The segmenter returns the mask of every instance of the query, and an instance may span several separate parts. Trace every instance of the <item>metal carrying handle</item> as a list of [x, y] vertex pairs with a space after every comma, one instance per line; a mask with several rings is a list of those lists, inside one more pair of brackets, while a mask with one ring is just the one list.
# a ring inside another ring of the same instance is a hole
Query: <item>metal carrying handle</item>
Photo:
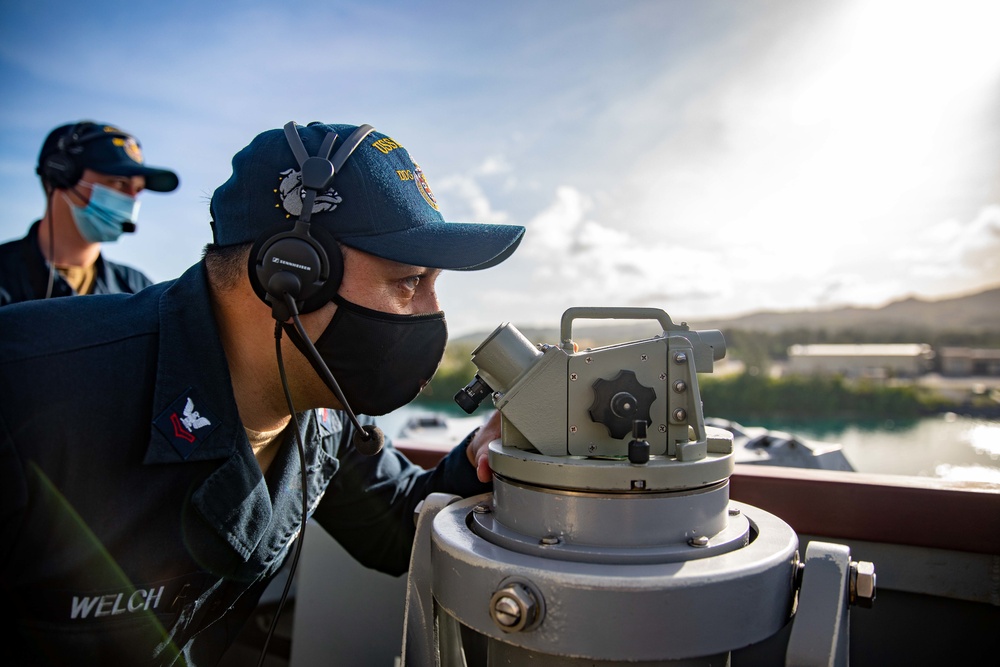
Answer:
[[561, 342], [565, 344], [572, 341], [572, 324], [575, 319], [653, 319], [659, 322], [664, 331], [680, 329], [672, 321], [669, 315], [661, 309], [653, 308], [629, 307], [571, 307], [566, 310], [561, 318], [560, 333]]

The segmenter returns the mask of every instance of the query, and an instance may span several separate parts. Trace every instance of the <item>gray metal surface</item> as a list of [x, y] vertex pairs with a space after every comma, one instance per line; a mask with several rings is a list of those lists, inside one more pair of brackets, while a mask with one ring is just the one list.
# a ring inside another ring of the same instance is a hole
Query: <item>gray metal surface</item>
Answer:
[[786, 653], [785, 667], [846, 667], [848, 663], [849, 625], [848, 589], [851, 559], [850, 548], [844, 545], [813, 541], [807, 546], [796, 613]]
[[[554, 559], [615, 563], [660, 563], [701, 558], [745, 546], [749, 538], [749, 523], [742, 514], [729, 515], [728, 481], [694, 490], [666, 493], [616, 494], [563, 491], [525, 485], [497, 478], [491, 505], [476, 508], [469, 526], [480, 536], [507, 549]], [[702, 549], [691, 550], [690, 541], [704, 538]]]
[[[495, 405], [501, 412], [508, 427], [504, 430], [509, 432], [512, 425], [520, 434], [529, 434], [530, 438], [522, 436], [516, 446], [556, 456], [567, 456], [567, 411], [565, 395], [567, 356], [557, 348], [548, 348], [530, 370], [531, 381], [516, 383], [495, 400]], [[506, 434], [503, 441], [508, 442], [509, 438]]]
[[[652, 455], [676, 457], [680, 461], [693, 461], [703, 458], [708, 450], [697, 378], [697, 372], [711, 372], [714, 361], [725, 355], [725, 341], [720, 331], [690, 331], [686, 324], [674, 325], [667, 314], [659, 309], [612, 308], [578, 308], [565, 311], [562, 334], [568, 335], [575, 318], [657, 319], [664, 328], [663, 334], [654, 338], [576, 352], [573, 342], [564, 338], [561, 347], [535, 347], [511, 324], [500, 325], [473, 353], [472, 360], [494, 392], [494, 404], [517, 433], [503, 439], [506, 445], [537, 451], [548, 456], [626, 456], [633, 417], [649, 421], [646, 438]], [[596, 387], [601, 383], [620, 389], [619, 395], [630, 396], [627, 405], [642, 407], [634, 415], [629, 411], [603, 419], [593, 413], [608, 408]], [[637, 392], [654, 396], [651, 401], [635, 401], [625, 389], [620, 373], [632, 374]], [[608, 425], [620, 419], [615, 430]], [[617, 431], [625, 421], [625, 432]]]
[[[963, 550], [964, 544], [955, 544], [955, 550], [949, 550], [856, 540], [837, 540], [849, 547], [853, 558], [879, 563], [878, 586], [880, 591], [891, 590], [907, 593], [973, 602], [1000, 608], [1000, 554], [971, 553]], [[801, 542], [824, 541], [819, 537], [799, 534]], [[876, 601], [875, 610], [880, 606]]]
[[718, 330], [691, 331], [686, 323], [675, 324], [667, 313], [661, 309], [624, 307], [572, 307], [563, 312], [560, 325], [561, 344], [568, 349], [572, 349], [572, 325], [575, 320], [582, 319], [654, 319], [659, 322], [664, 332], [679, 332], [698, 341], [696, 346], [699, 351], [695, 361], [701, 372], [712, 372], [714, 361], [723, 359], [727, 350], [724, 335]]
[[[429, 555], [434, 518], [449, 505], [459, 500], [458, 496], [432, 492], [422, 501], [417, 518], [417, 527], [411, 554], [407, 583], [401, 656], [401, 665], [413, 667], [430, 667], [440, 664], [442, 652], [447, 655], [446, 662], [454, 664], [457, 658], [455, 641], [445, 643], [443, 649], [438, 639], [439, 634], [434, 609], [432, 570]], [[446, 635], [452, 638], [458, 633], [446, 631]]]
[[511, 387], [522, 374], [537, 362], [542, 353], [514, 327], [506, 323], [496, 328], [472, 353], [472, 359], [479, 370], [479, 374], [495, 391]]
[[[651, 422], [647, 436], [653, 456], [667, 454], [670, 393], [667, 388], [667, 344], [662, 338], [607, 347], [590, 353], [586, 351], [570, 355], [568, 361], [569, 378], [566, 404], [569, 421], [567, 434], [569, 454], [581, 456], [620, 456], [624, 453], [623, 446], [627, 441], [611, 439], [606, 425], [591, 420], [589, 409], [594, 402], [594, 382], [600, 379], [611, 380], [623, 369], [632, 371], [642, 386], [653, 389], [657, 395], [650, 409]], [[687, 440], [688, 430], [685, 422], [673, 435]]]
[[[724, 554], [676, 563], [621, 565], [560, 561], [518, 553], [498, 546], [474, 534], [467, 525], [475, 505], [489, 502], [488, 494], [455, 503], [441, 511], [433, 522], [433, 593], [440, 608], [474, 630], [493, 639], [547, 655], [590, 658], [594, 660], [672, 660], [717, 655], [757, 642], [775, 634], [788, 620], [791, 609], [797, 539], [789, 526], [778, 518], [750, 506], [732, 503], [755, 526], [756, 538], [745, 547]], [[506, 633], [490, 617], [490, 599], [511, 575], [531, 583], [545, 600], [545, 617], [534, 631]]]
[[709, 429], [708, 452], [703, 459], [683, 463], [670, 457], [652, 457], [647, 464], [636, 465], [623, 458], [607, 459], [563, 456], [559, 457], [547, 456], [515, 447], [505, 446], [500, 440], [489, 444], [489, 463], [495, 474], [539, 486], [587, 491], [667, 491], [699, 488], [726, 480], [734, 471], [734, 458], [732, 450], [732, 434], [719, 429]]

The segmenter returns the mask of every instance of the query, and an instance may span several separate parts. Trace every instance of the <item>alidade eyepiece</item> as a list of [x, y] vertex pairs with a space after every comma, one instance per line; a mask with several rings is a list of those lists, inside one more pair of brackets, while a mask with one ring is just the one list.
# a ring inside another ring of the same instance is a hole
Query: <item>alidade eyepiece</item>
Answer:
[[465, 387], [457, 392], [454, 399], [459, 406], [468, 414], [472, 414], [479, 406], [485, 398], [493, 392], [492, 388], [477, 374], [472, 381]]

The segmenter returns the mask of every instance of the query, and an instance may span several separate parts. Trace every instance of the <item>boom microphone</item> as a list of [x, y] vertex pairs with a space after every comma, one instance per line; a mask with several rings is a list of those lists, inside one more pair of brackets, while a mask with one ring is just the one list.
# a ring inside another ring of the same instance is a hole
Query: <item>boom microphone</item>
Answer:
[[356, 430], [353, 435], [352, 439], [352, 443], [355, 449], [362, 454], [368, 456], [372, 456], [378, 454], [382, 449], [384, 445], [385, 437], [380, 428], [372, 424], [364, 425], [364, 430]]

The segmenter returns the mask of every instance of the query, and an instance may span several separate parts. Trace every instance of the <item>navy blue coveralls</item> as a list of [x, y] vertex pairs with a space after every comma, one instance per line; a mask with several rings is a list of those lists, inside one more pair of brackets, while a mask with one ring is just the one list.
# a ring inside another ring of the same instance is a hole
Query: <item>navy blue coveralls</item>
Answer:
[[[50, 266], [40, 249], [38, 235], [39, 221], [35, 221], [25, 237], [0, 245], [0, 306], [18, 302], [45, 298], [49, 280]], [[141, 272], [131, 267], [106, 260], [99, 255], [96, 264], [96, 276], [92, 294], [135, 293], [152, 284], [151, 280]], [[57, 270], [53, 277], [52, 297], [73, 296], [76, 292]]]
[[[15, 619], [4, 624], [0, 651], [18, 651], [12, 664], [215, 665], [286, 558], [302, 524], [300, 468], [291, 430], [264, 478], [250, 448], [234, 400], [225, 357], [211, 309], [204, 267], [199, 263], [175, 281], [157, 284], [137, 294], [28, 302], [0, 309], [0, 583], [4, 607]], [[435, 490], [465, 496], [486, 492], [460, 444], [433, 471], [419, 469], [388, 443], [379, 456], [365, 457], [351, 447], [352, 424], [337, 410], [314, 410], [296, 415], [306, 446], [308, 505], [312, 517], [364, 565], [397, 575], [406, 571], [413, 537], [415, 504]]]

